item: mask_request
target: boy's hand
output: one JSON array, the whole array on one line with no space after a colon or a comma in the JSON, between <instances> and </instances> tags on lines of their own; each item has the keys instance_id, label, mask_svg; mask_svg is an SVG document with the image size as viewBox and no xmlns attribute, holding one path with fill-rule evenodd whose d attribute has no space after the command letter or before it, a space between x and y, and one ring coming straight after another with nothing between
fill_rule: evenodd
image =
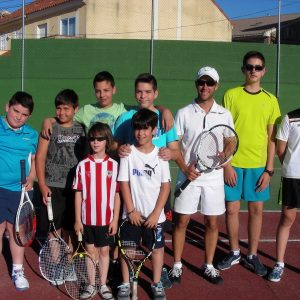
<instances>
[{"instance_id":1,"label":"boy's hand","mask_svg":"<svg viewBox=\"0 0 300 300\"><path fill-rule=\"evenodd\" d=\"M263 173L259 179L256 187L256 192L260 192L264 190L269 184L271 179L270 175L265 172L263 172Z\"/></svg>"},{"instance_id":2,"label":"boy's hand","mask_svg":"<svg viewBox=\"0 0 300 300\"><path fill-rule=\"evenodd\" d=\"M34 180L28 177L27 179L26 177L26 183L24 185L26 191L28 191L32 189L33 188Z\"/></svg>"},{"instance_id":3,"label":"boy's hand","mask_svg":"<svg viewBox=\"0 0 300 300\"><path fill-rule=\"evenodd\" d=\"M196 180L196 179L202 174L198 172L195 167L195 162L192 162L187 168L184 172L184 173L189 180L192 181Z\"/></svg>"},{"instance_id":4,"label":"boy's hand","mask_svg":"<svg viewBox=\"0 0 300 300\"><path fill-rule=\"evenodd\" d=\"M46 118L43 122L42 126L41 135L44 138L48 140L49 140L52 133L52 125L57 121L53 118Z\"/></svg>"},{"instance_id":5,"label":"boy's hand","mask_svg":"<svg viewBox=\"0 0 300 300\"><path fill-rule=\"evenodd\" d=\"M172 153L170 149L166 147L161 147L159 150L159 157L164 160L167 161L171 160L172 158Z\"/></svg>"},{"instance_id":6,"label":"boy's hand","mask_svg":"<svg viewBox=\"0 0 300 300\"><path fill-rule=\"evenodd\" d=\"M120 146L118 152L119 157L122 158L127 157L131 152L130 144L124 144Z\"/></svg>"},{"instance_id":7,"label":"boy's hand","mask_svg":"<svg viewBox=\"0 0 300 300\"><path fill-rule=\"evenodd\" d=\"M148 217L144 223L144 225L145 227L153 229L157 227L157 225L160 214L154 211L153 211Z\"/></svg>"},{"instance_id":8,"label":"boy's hand","mask_svg":"<svg viewBox=\"0 0 300 300\"><path fill-rule=\"evenodd\" d=\"M51 196L52 193L50 189L47 185L43 185L41 186L40 184L40 190L42 195L42 199L44 204L47 205L47 198Z\"/></svg>"},{"instance_id":9,"label":"boy's hand","mask_svg":"<svg viewBox=\"0 0 300 300\"><path fill-rule=\"evenodd\" d=\"M145 221L140 212L136 210L133 211L133 212L129 214L129 219L132 225L139 226L141 226L144 222Z\"/></svg>"},{"instance_id":10,"label":"boy's hand","mask_svg":"<svg viewBox=\"0 0 300 300\"><path fill-rule=\"evenodd\" d=\"M115 220L114 218L113 221L110 223L108 231L108 235L111 236L115 235L117 233L118 227L118 219Z\"/></svg>"},{"instance_id":11,"label":"boy's hand","mask_svg":"<svg viewBox=\"0 0 300 300\"><path fill-rule=\"evenodd\" d=\"M225 184L231 187L237 186L236 185L237 181L237 175L234 169L231 165L232 164L226 164L224 167L224 180Z\"/></svg>"},{"instance_id":12,"label":"boy's hand","mask_svg":"<svg viewBox=\"0 0 300 300\"><path fill-rule=\"evenodd\" d=\"M74 225L74 229L77 236L79 232L83 233L83 225L81 221L76 221Z\"/></svg>"}]
</instances>

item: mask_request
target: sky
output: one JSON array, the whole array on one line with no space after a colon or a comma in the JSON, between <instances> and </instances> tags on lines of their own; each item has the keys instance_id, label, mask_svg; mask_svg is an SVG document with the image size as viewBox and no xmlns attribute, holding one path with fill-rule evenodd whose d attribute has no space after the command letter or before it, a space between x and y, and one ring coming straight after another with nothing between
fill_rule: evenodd
<instances>
[{"instance_id":1,"label":"sky","mask_svg":"<svg viewBox=\"0 0 300 300\"><path fill-rule=\"evenodd\" d=\"M215 0L215 1L228 17L233 20L237 19L246 18L252 18L264 16L274 15L278 15L278 6L281 1L281 14L300 13L300 0L280 0L282 1L276 0Z\"/></svg>"},{"instance_id":2,"label":"sky","mask_svg":"<svg viewBox=\"0 0 300 300\"><path fill-rule=\"evenodd\" d=\"M300 0L216 0L215 1L226 14L230 19L252 18L261 16L276 15L278 14L278 7L279 1L281 2L281 14L296 13L300 13ZM0 11L4 10L13 11L18 9L22 7L22 0L0 0ZM26 5L34 0L25 0ZM163 2L165 0L158 0Z\"/></svg>"}]
</instances>

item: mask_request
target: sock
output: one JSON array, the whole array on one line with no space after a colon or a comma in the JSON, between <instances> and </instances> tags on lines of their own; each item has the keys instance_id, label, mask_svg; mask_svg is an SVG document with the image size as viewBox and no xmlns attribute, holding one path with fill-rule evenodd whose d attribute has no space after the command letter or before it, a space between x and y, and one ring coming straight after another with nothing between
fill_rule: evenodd
<instances>
[{"instance_id":1,"label":"sock","mask_svg":"<svg viewBox=\"0 0 300 300\"><path fill-rule=\"evenodd\" d=\"M283 268L284 268L285 265L284 262L277 262L276 264Z\"/></svg>"},{"instance_id":2,"label":"sock","mask_svg":"<svg viewBox=\"0 0 300 300\"><path fill-rule=\"evenodd\" d=\"M180 260L179 262L175 262L174 264L174 268L181 269L182 268L182 264Z\"/></svg>"},{"instance_id":3,"label":"sock","mask_svg":"<svg viewBox=\"0 0 300 300\"><path fill-rule=\"evenodd\" d=\"M206 264L206 266L209 270L210 269L214 268L212 264Z\"/></svg>"},{"instance_id":4,"label":"sock","mask_svg":"<svg viewBox=\"0 0 300 300\"><path fill-rule=\"evenodd\" d=\"M124 282L122 282L122 285L126 286L130 286L130 283Z\"/></svg>"},{"instance_id":5,"label":"sock","mask_svg":"<svg viewBox=\"0 0 300 300\"><path fill-rule=\"evenodd\" d=\"M236 249L238 250L232 250L232 251L235 256L240 255L240 249Z\"/></svg>"},{"instance_id":6,"label":"sock","mask_svg":"<svg viewBox=\"0 0 300 300\"><path fill-rule=\"evenodd\" d=\"M253 259L254 256L256 256L256 254L250 254L252 255L247 255L248 260L249 259Z\"/></svg>"},{"instance_id":7,"label":"sock","mask_svg":"<svg viewBox=\"0 0 300 300\"><path fill-rule=\"evenodd\" d=\"M23 264L13 264L12 267L12 274L16 273L15 272L23 269Z\"/></svg>"}]
</instances>

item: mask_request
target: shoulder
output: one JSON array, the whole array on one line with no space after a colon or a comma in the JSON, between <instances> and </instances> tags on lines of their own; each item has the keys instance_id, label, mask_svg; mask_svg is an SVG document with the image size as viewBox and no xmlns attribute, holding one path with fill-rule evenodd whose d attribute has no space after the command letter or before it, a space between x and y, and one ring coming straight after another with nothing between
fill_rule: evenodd
<instances>
[{"instance_id":1,"label":"shoulder","mask_svg":"<svg viewBox=\"0 0 300 300\"><path fill-rule=\"evenodd\" d=\"M193 102L179 109L178 110L176 114L176 115L185 114L191 112L194 108L194 104L195 106L194 100Z\"/></svg>"},{"instance_id":2,"label":"shoulder","mask_svg":"<svg viewBox=\"0 0 300 300\"><path fill-rule=\"evenodd\" d=\"M37 130L36 130L29 125L27 124L25 124L24 127L24 132L28 133L29 134L33 137L37 138L38 137L38 133Z\"/></svg>"},{"instance_id":3,"label":"shoulder","mask_svg":"<svg viewBox=\"0 0 300 300\"><path fill-rule=\"evenodd\" d=\"M214 105L214 110L219 114L226 114L231 115L230 111L222 106L215 102Z\"/></svg>"},{"instance_id":4,"label":"shoulder","mask_svg":"<svg viewBox=\"0 0 300 300\"><path fill-rule=\"evenodd\" d=\"M294 110L288 113L287 116L290 121L291 122L295 120L296 119L298 119L298 123L300 120L300 108L295 110Z\"/></svg>"},{"instance_id":5,"label":"shoulder","mask_svg":"<svg viewBox=\"0 0 300 300\"><path fill-rule=\"evenodd\" d=\"M275 95L274 95L268 91L263 88L262 89L262 96L264 96L269 99L273 101L278 102L278 101Z\"/></svg>"},{"instance_id":6,"label":"shoulder","mask_svg":"<svg viewBox=\"0 0 300 300\"><path fill-rule=\"evenodd\" d=\"M231 95L238 94L244 91L244 88L241 84L241 86L236 86L238 87L231 88L226 91L224 95L225 96Z\"/></svg>"}]
</instances>

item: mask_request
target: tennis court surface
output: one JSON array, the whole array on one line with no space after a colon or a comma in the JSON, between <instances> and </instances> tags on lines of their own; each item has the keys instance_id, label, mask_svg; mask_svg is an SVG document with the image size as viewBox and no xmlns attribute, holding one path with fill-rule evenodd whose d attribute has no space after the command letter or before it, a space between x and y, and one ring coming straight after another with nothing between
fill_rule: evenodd
<instances>
[{"instance_id":1,"label":"tennis court surface","mask_svg":"<svg viewBox=\"0 0 300 300\"><path fill-rule=\"evenodd\" d=\"M285 259L286 266L283 278L279 283L274 283L256 275L241 265L236 266L221 273L224 279L224 284L216 287L203 279L200 274L200 268L204 258L203 245L203 236L204 230L202 217L197 213L190 223L187 234L187 240L183 257L184 271L181 284L166 290L167 299L286 299L300 299L300 234L299 230L300 224L299 215L296 220L291 232ZM36 243L25 251L25 271L30 283L30 290L23 292L16 292L10 277L11 260L7 254L7 241L4 240L4 254L0 259L0 266L1 270L0 277L0 300L9 299L70 299L62 286L58 288L52 286L40 276L38 265L38 258L37 253L39 245ZM262 262L269 268L273 266L276 259L275 254L275 238L277 223L281 214L277 212L265 212L261 241L259 248L259 256ZM143 269L139 283L139 299L151 299L150 283L151 273L148 261ZM228 244L224 220L224 216L220 221L220 234L216 258L221 260L228 250ZM242 253L246 253L247 243L247 213L241 213L240 233ZM169 268L172 264L171 235L166 235L166 246L165 263ZM98 294L94 299L101 299Z\"/></svg>"}]
</instances>

